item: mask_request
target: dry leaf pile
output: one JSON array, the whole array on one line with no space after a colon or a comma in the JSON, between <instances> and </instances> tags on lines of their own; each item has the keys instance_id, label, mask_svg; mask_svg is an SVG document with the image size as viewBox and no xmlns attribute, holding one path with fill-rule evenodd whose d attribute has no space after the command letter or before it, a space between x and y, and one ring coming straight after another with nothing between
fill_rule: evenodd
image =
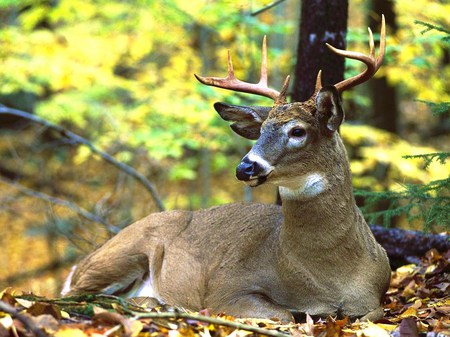
<instances>
[{"instance_id":1,"label":"dry leaf pile","mask_svg":"<svg viewBox=\"0 0 450 337\"><path fill-rule=\"evenodd\" d=\"M321 337L360 336L373 337L377 336L412 337L424 336L429 337L450 337L450 251L441 255L435 250L430 250L419 265L407 265L396 270L393 274L390 288L385 297L385 318L376 322L349 322L347 318L341 320L330 317L325 320L313 321L308 315L305 323L282 325L275 321L256 319L237 319L230 316L212 315L206 310L199 313L191 313L180 309L163 307L147 309L145 304L105 295L91 295L54 299L48 299L28 294L21 294L9 288L1 293L0 310L0 337L45 336L67 337L106 336L141 337L243 337L249 335L263 335L277 337L297 337L310 336Z\"/></svg>"}]
</instances>

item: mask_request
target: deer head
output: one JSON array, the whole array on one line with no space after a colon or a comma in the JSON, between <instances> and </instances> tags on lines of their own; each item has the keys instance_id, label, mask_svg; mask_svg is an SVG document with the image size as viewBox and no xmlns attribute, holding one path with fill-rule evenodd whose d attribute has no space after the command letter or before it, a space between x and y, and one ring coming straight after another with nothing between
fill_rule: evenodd
<instances>
[{"instance_id":1,"label":"deer head","mask_svg":"<svg viewBox=\"0 0 450 337\"><path fill-rule=\"evenodd\" d=\"M280 186L289 188L301 186L293 186L293 178L306 175L310 172L314 172L318 166L317 157L319 153L326 155L335 148L331 143L335 142L336 132L344 119L344 113L340 100L340 93L370 79L380 67L385 53L385 24L383 15L382 23L379 55L375 58L375 50L372 32L369 27L369 41L370 51L368 55L362 53L342 50L326 45L336 54L363 62L367 67L362 73L331 86L321 86L321 72L318 73L314 94L310 99L304 102L287 103L286 98L289 82L288 75L280 92L268 87L267 54L266 38L264 37L262 48L262 60L260 81L256 84L247 83L239 80L235 77L230 54L228 52L228 76L224 78L195 76L202 83L208 85L240 92L252 93L273 99L275 104L271 107L249 107L229 105L224 103L217 103L213 106L224 120L232 122L231 127L240 136L257 141L251 150L243 159L237 168L236 177L251 186L256 186L265 182L270 182Z\"/></svg>"}]
</instances>

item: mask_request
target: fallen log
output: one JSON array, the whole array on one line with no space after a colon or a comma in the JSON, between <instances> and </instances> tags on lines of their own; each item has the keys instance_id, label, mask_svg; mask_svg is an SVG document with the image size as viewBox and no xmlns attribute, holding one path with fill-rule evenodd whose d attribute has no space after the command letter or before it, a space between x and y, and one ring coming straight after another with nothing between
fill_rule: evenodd
<instances>
[{"instance_id":1,"label":"fallen log","mask_svg":"<svg viewBox=\"0 0 450 337\"><path fill-rule=\"evenodd\" d=\"M426 252L433 248L442 253L450 249L450 235L447 233L438 234L424 233L419 231L407 230L396 228L387 228L376 225L369 225L376 239L385 249L389 257L392 269L395 269L403 265L412 263L416 264L420 264L420 258L425 255Z\"/></svg>"}]
</instances>

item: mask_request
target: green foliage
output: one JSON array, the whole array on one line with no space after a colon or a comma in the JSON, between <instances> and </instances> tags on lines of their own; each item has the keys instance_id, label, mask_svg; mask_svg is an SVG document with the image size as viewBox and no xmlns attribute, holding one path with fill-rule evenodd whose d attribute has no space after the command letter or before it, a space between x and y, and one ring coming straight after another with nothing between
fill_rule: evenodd
<instances>
[{"instance_id":1,"label":"green foliage","mask_svg":"<svg viewBox=\"0 0 450 337\"><path fill-rule=\"evenodd\" d=\"M446 170L447 177L443 179L433 180L427 183L404 184L402 190L398 191L389 190L380 192L360 190L356 191L356 195L365 199L365 205L362 209L369 221L376 222L380 217L385 226L390 226L394 217L406 216L407 221L411 224L418 223L420 228L442 230L450 230L450 177L448 177L448 170ZM406 155L402 158L409 159L421 159L424 163L424 170L429 169L430 165L435 161L444 166L450 154L449 152L435 152L433 153ZM443 116L449 112L450 102L437 103L420 100L419 101L424 103L429 107L433 114ZM441 27L420 21L415 22L427 28L421 34L434 30L448 34L441 40L447 42L450 40L450 31ZM387 209L373 211L380 202L388 203L389 205Z\"/></svg>"}]
</instances>

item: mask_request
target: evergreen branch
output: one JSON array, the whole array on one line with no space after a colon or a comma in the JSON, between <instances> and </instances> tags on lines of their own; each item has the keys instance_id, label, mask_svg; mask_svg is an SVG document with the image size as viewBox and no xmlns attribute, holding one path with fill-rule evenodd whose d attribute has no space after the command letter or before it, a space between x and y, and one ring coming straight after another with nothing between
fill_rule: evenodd
<instances>
[{"instance_id":1,"label":"evergreen branch","mask_svg":"<svg viewBox=\"0 0 450 337\"><path fill-rule=\"evenodd\" d=\"M419 102L426 104L430 109L433 115L442 115L450 112L450 102L446 102L438 103L431 102L417 99L416 101Z\"/></svg>"},{"instance_id":2,"label":"evergreen branch","mask_svg":"<svg viewBox=\"0 0 450 337\"><path fill-rule=\"evenodd\" d=\"M21 117L43 125L48 128L56 131L70 140L74 144L81 144L86 146L94 153L100 156L104 160L111 164L120 170L131 176L141 183L151 195L160 212L164 210L164 206L157 193L156 189L151 182L147 180L147 178L133 168L117 160L107 153L97 148L92 142L66 129L59 125L54 124L44 119L27 112L15 109L9 108L1 104L0 105L0 114L9 114Z\"/></svg>"},{"instance_id":3,"label":"evergreen branch","mask_svg":"<svg viewBox=\"0 0 450 337\"><path fill-rule=\"evenodd\" d=\"M414 155L408 155L402 156L402 158L409 159L418 159L416 158L423 159L425 162L425 169L435 160L439 162L441 165L445 164L447 159L450 155L450 152L439 152L437 153L422 154Z\"/></svg>"},{"instance_id":4,"label":"evergreen branch","mask_svg":"<svg viewBox=\"0 0 450 337\"><path fill-rule=\"evenodd\" d=\"M384 226L388 226L391 219L397 216L405 215L408 221L423 220L426 229L435 224L440 224L447 228L450 224L450 214L449 210L450 200L450 178L445 179L435 180L427 184L405 184L403 191L390 191L378 192L359 190L355 190L355 195L365 198L367 204L360 208L370 222L375 222L381 217ZM390 203L388 209L377 211L372 211L371 206L387 199Z\"/></svg>"},{"instance_id":5,"label":"evergreen branch","mask_svg":"<svg viewBox=\"0 0 450 337\"><path fill-rule=\"evenodd\" d=\"M114 233L118 233L121 229L110 224L105 220L101 217L92 213L77 205L68 201L33 190L15 182L5 178L0 177L0 183L2 183L12 187L29 196L45 200L54 204L60 205L70 209L83 217L88 220L99 223L106 227L110 232Z\"/></svg>"},{"instance_id":6,"label":"evergreen branch","mask_svg":"<svg viewBox=\"0 0 450 337\"><path fill-rule=\"evenodd\" d=\"M422 32L421 30L421 34L424 34L432 30L436 30L445 34L450 35L450 31L443 27L434 25L429 23L418 20L415 20L414 23L426 27Z\"/></svg>"}]
</instances>

